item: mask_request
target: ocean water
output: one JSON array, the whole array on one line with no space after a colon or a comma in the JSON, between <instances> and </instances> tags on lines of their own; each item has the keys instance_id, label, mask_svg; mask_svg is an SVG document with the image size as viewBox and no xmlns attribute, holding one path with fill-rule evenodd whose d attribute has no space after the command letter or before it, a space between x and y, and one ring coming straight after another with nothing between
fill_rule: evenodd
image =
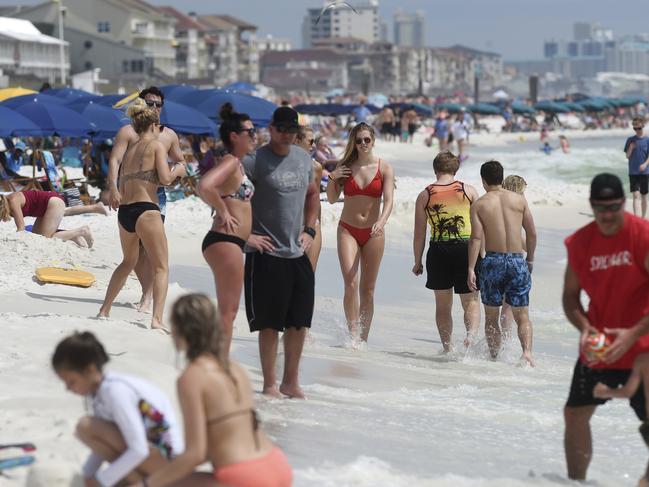
<instances>
[{"instance_id":1,"label":"ocean water","mask_svg":"<svg viewBox=\"0 0 649 487\"><path fill-rule=\"evenodd\" d=\"M398 177L397 204L389 225L386 251L377 285L375 315L368 346L359 350L348 346L341 301L343 289L335 248L330 242L339 208L323 207L327 247L323 249L316 278L316 313L304 354L301 377L308 401L258 399L264 428L285 451L295 469L297 487L533 486L572 485L565 480L562 408L566 398L577 353L577 333L565 320L560 299L565 258L563 239L575 229L540 228L530 310L534 328L534 352L539 366L533 369L519 366L520 346L517 340L509 342L497 362L489 360L484 336L467 352L461 344L464 333L459 304L455 302L455 351L448 355L440 354L441 345L434 322L433 294L424 288L424 277L413 277L411 248L412 200L432 179L432 158L391 144L379 144L376 150L394 165ZM603 170L626 174L620 139L573 140L571 154L556 152L548 156L538 150L538 140L527 140L500 147L473 147L458 176L477 185L479 163L494 157L504 163L507 173L521 174L529 182L528 200L553 208L587 198L589 179ZM599 409L593 420L594 454L588 476L602 486L634 486L647 461L647 451L637 431L638 422L625 401L616 400ZM256 336L247 334L243 309L239 315L233 351L234 358L251 367L254 383L259 387L260 381ZM206 267L171 266L171 281L213 294L212 276Z\"/></svg>"}]
</instances>

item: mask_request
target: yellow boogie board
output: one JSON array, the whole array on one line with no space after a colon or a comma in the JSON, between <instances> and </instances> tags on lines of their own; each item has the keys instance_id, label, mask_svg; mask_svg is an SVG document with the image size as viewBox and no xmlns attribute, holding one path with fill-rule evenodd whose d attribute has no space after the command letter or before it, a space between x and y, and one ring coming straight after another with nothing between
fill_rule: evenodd
<instances>
[{"instance_id":1,"label":"yellow boogie board","mask_svg":"<svg viewBox=\"0 0 649 487\"><path fill-rule=\"evenodd\" d=\"M96 280L94 275L86 271L74 269L53 267L43 267L36 269L35 273L38 280L44 283L53 283L77 286L88 287L92 285Z\"/></svg>"}]
</instances>

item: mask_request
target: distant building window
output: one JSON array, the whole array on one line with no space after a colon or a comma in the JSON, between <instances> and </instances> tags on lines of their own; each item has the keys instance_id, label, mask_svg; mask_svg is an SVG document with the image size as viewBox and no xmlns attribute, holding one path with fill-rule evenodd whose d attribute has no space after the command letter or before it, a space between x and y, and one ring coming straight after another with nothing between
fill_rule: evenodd
<instances>
[{"instance_id":1,"label":"distant building window","mask_svg":"<svg viewBox=\"0 0 649 487\"><path fill-rule=\"evenodd\" d=\"M148 23L146 22L137 22L135 25L135 33L141 34L146 33L146 32L148 28Z\"/></svg>"},{"instance_id":2,"label":"distant building window","mask_svg":"<svg viewBox=\"0 0 649 487\"><path fill-rule=\"evenodd\" d=\"M97 29L99 33L106 33L110 32L110 22L98 22L97 25Z\"/></svg>"},{"instance_id":3,"label":"distant building window","mask_svg":"<svg viewBox=\"0 0 649 487\"><path fill-rule=\"evenodd\" d=\"M568 44L568 56L571 57L578 57L579 55L579 47L577 43L578 42L571 42L569 43Z\"/></svg>"},{"instance_id":4,"label":"distant building window","mask_svg":"<svg viewBox=\"0 0 649 487\"><path fill-rule=\"evenodd\" d=\"M89 61L85 62L85 66L84 64L86 70L89 70L93 68L93 63Z\"/></svg>"},{"instance_id":5,"label":"distant building window","mask_svg":"<svg viewBox=\"0 0 649 487\"><path fill-rule=\"evenodd\" d=\"M544 46L544 53L546 58L551 58L555 57L558 53L558 45L557 43L547 42Z\"/></svg>"},{"instance_id":6,"label":"distant building window","mask_svg":"<svg viewBox=\"0 0 649 487\"><path fill-rule=\"evenodd\" d=\"M129 71L129 61L127 60L123 60L122 63L122 70L124 73L128 73Z\"/></svg>"}]
</instances>

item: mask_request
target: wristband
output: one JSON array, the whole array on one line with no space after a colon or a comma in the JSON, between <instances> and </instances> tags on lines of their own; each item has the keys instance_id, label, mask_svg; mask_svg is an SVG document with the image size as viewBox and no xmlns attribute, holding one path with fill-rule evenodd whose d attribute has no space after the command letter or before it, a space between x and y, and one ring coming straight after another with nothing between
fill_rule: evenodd
<instances>
[{"instance_id":1,"label":"wristband","mask_svg":"<svg viewBox=\"0 0 649 487\"><path fill-rule=\"evenodd\" d=\"M315 229L311 227L305 226L303 232L307 234L312 238L315 238L317 233Z\"/></svg>"}]
</instances>

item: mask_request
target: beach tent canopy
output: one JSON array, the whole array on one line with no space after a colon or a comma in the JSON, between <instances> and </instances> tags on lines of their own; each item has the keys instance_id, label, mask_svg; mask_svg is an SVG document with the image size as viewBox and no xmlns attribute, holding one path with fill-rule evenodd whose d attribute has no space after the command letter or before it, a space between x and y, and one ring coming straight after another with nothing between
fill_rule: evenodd
<instances>
[{"instance_id":1,"label":"beach tent canopy","mask_svg":"<svg viewBox=\"0 0 649 487\"><path fill-rule=\"evenodd\" d=\"M248 114L255 125L263 127L269 125L273 112L278 106L268 100L250 95L229 90L210 89L206 89L187 94L178 100L178 102L193 108L213 120L217 120L219 111L222 105L227 102L231 103L235 111Z\"/></svg>"},{"instance_id":2,"label":"beach tent canopy","mask_svg":"<svg viewBox=\"0 0 649 487\"><path fill-rule=\"evenodd\" d=\"M88 102L83 100L84 99L65 105L69 108L80 114L84 119L93 124L94 130L93 138L103 140L113 138L122 126L129 124L130 121L121 110L114 109L91 101Z\"/></svg>"},{"instance_id":3,"label":"beach tent canopy","mask_svg":"<svg viewBox=\"0 0 649 487\"><path fill-rule=\"evenodd\" d=\"M36 91L19 87L9 88L0 89L0 102L19 96L38 93Z\"/></svg>"},{"instance_id":4,"label":"beach tent canopy","mask_svg":"<svg viewBox=\"0 0 649 487\"><path fill-rule=\"evenodd\" d=\"M94 130L93 126L76 112L63 105L59 99L45 95L27 95L28 100L18 97L5 101L1 105L5 107L10 108L27 118L39 127L43 135L52 135L78 137L82 137L90 135ZM57 100L51 103L50 99Z\"/></svg>"},{"instance_id":5,"label":"beach tent canopy","mask_svg":"<svg viewBox=\"0 0 649 487\"><path fill-rule=\"evenodd\" d=\"M25 136L37 136L42 134L41 129L36 124L26 117L7 107L0 106L0 137Z\"/></svg>"},{"instance_id":6,"label":"beach tent canopy","mask_svg":"<svg viewBox=\"0 0 649 487\"><path fill-rule=\"evenodd\" d=\"M472 113L486 115L498 115L502 113L502 110L498 107L494 105L486 103L479 103L475 104L467 105L467 110Z\"/></svg>"}]
</instances>

